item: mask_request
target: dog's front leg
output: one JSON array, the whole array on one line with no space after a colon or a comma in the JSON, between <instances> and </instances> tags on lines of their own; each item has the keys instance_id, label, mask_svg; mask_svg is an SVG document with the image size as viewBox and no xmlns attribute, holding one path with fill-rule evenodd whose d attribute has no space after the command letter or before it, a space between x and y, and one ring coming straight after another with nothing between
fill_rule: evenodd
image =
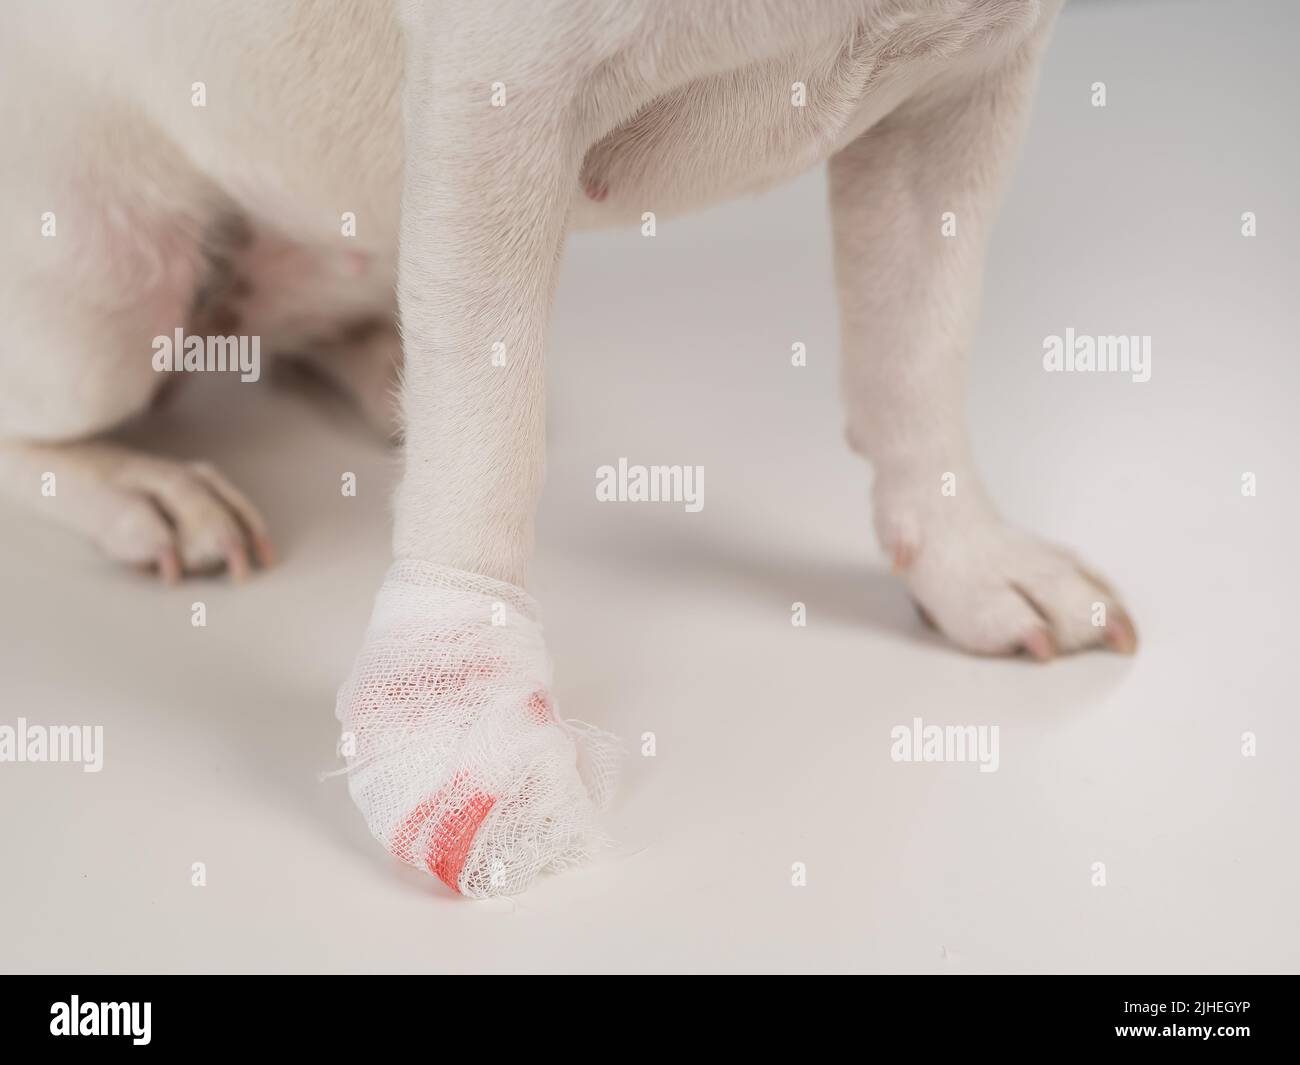
<instances>
[{"instance_id":1,"label":"dog's front leg","mask_svg":"<svg viewBox=\"0 0 1300 1065\"><path fill-rule=\"evenodd\" d=\"M971 460L963 411L963 362L976 317L985 240L1007 162L1013 154L1032 93L1040 37L990 73L964 76L911 101L834 157L829 170L842 324L849 443L873 462L875 520L878 536L927 617L954 642L976 652L1001 653L1024 649L1039 659L1095 644L1131 652L1137 643L1133 628L1113 593L1060 548L1019 532L1002 523L983 492Z\"/></svg>"},{"instance_id":2,"label":"dog's front leg","mask_svg":"<svg viewBox=\"0 0 1300 1065\"><path fill-rule=\"evenodd\" d=\"M362 653L338 699L352 794L376 836L400 859L434 874L458 892L476 896L517 893L541 870L579 860L593 845L592 800L578 773L574 731L559 721L549 696L550 666L533 602L523 589L544 465L543 338L569 201L581 159L581 139L572 104L572 70L560 43L498 23L479 5L411 4L407 17L408 65L404 110L407 161L402 216L399 298L404 340L405 471L395 502L395 561L380 592Z\"/></svg>"},{"instance_id":3,"label":"dog's front leg","mask_svg":"<svg viewBox=\"0 0 1300 1065\"><path fill-rule=\"evenodd\" d=\"M407 161L402 209L399 296L405 356L402 399L407 463L396 501L394 554L399 558L418 558L522 584L531 547L534 511L541 490L544 461L543 338L568 213L582 153L564 71L544 66L519 82L511 74L529 68L526 55L501 56L502 45L476 41L473 28L455 25L411 26L404 108Z\"/></svg>"}]
</instances>

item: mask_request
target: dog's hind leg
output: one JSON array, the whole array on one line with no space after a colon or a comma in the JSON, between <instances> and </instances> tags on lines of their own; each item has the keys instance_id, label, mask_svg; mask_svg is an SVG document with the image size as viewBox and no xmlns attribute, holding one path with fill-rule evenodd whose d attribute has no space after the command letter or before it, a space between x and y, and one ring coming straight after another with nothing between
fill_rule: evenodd
<instances>
[{"instance_id":1,"label":"dog's hind leg","mask_svg":"<svg viewBox=\"0 0 1300 1065\"><path fill-rule=\"evenodd\" d=\"M87 536L113 560L156 571L169 583L189 574L228 570L237 580L247 575L253 561L268 565L273 555L267 531L255 507L210 464L179 462L98 440L54 445L0 441L0 495Z\"/></svg>"},{"instance_id":2,"label":"dog's hind leg","mask_svg":"<svg viewBox=\"0 0 1300 1065\"><path fill-rule=\"evenodd\" d=\"M93 437L146 409L161 381L152 369L149 345L141 343L136 354L114 359L112 345L123 338L112 322L97 319L90 309L78 313L64 306L63 317L41 315L40 328L17 336L12 315L0 340L0 370L8 386L0 397L0 496L87 536L115 561L154 569L166 579L227 568L234 577L246 575L253 561L269 563L272 550L265 525L253 505L212 466L156 456Z\"/></svg>"},{"instance_id":3,"label":"dog's hind leg","mask_svg":"<svg viewBox=\"0 0 1300 1065\"><path fill-rule=\"evenodd\" d=\"M153 368L152 339L184 326L204 263L192 218L111 190L110 181L131 181L104 160L95 178L65 169L39 184L29 171L9 185L19 204L40 184L0 263L0 480L1 496L88 536L114 560L154 568L166 578L224 568L239 577L249 570L252 561L269 561L270 547L263 521L248 501L211 467L147 454L95 438L147 409L167 378ZM47 235L41 234L37 205L56 206Z\"/></svg>"}]
</instances>

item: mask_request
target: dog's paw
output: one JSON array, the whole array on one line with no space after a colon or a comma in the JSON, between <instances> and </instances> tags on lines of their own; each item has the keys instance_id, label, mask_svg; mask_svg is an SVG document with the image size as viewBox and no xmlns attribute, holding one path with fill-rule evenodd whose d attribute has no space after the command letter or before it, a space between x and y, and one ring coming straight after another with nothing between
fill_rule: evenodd
<instances>
[{"instance_id":1,"label":"dog's paw","mask_svg":"<svg viewBox=\"0 0 1300 1065\"><path fill-rule=\"evenodd\" d=\"M60 490L55 499L66 523L83 530L111 559L159 573L169 583L184 575L227 571L238 580L247 576L254 565L268 566L273 560L273 551L265 523L253 504L212 465L164 458L102 441L65 445L39 445L29 449L43 466L57 474Z\"/></svg>"},{"instance_id":2,"label":"dog's paw","mask_svg":"<svg viewBox=\"0 0 1300 1065\"><path fill-rule=\"evenodd\" d=\"M518 894L542 871L560 869L588 858L601 842L595 826L595 807L609 792L614 764L609 736L559 721L549 696L550 665L530 597L509 584L431 564L410 560L394 563L379 594L364 647L338 701L351 794L376 838L398 859L432 874L453 890L474 897Z\"/></svg>"},{"instance_id":3,"label":"dog's paw","mask_svg":"<svg viewBox=\"0 0 1300 1065\"><path fill-rule=\"evenodd\" d=\"M922 508L896 505L876 518L881 538L892 557L895 570L907 584L924 619L963 649L982 654L1026 653L1039 661L1095 646L1126 654L1135 653L1138 638L1132 621L1112 588L1064 549L1007 526L981 502L966 505L948 500Z\"/></svg>"}]
</instances>

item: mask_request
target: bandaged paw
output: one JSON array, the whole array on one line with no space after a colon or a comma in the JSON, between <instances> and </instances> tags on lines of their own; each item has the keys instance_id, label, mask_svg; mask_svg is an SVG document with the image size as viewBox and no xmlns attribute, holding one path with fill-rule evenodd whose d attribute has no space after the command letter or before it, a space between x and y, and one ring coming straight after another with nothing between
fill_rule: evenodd
<instances>
[{"instance_id":1,"label":"bandaged paw","mask_svg":"<svg viewBox=\"0 0 1300 1065\"><path fill-rule=\"evenodd\" d=\"M477 898L524 891L540 871L561 869L588 858L601 843L593 812L610 797L617 761L616 742L606 733L558 719L550 697L551 669L533 599L514 585L430 563L404 559L393 564L378 595L364 646L339 694L336 713L342 725L350 792L373 834L400 860L432 873L455 891Z\"/></svg>"}]
</instances>

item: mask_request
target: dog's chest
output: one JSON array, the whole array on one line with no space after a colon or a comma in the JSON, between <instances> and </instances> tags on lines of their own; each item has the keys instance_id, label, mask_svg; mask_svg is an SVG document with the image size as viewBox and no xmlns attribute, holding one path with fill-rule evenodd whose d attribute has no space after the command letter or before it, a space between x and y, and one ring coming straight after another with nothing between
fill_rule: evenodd
<instances>
[{"instance_id":1,"label":"dog's chest","mask_svg":"<svg viewBox=\"0 0 1300 1065\"><path fill-rule=\"evenodd\" d=\"M676 213L765 188L817 165L864 132L934 77L965 68L975 71L1000 60L1030 33L1041 15L1039 0L901 0L884 6L872 5L871 15L814 46L698 80L664 94L592 147L584 160L575 215L580 226L636 219L645 211Z\"/></svg>"}]
</instances>

